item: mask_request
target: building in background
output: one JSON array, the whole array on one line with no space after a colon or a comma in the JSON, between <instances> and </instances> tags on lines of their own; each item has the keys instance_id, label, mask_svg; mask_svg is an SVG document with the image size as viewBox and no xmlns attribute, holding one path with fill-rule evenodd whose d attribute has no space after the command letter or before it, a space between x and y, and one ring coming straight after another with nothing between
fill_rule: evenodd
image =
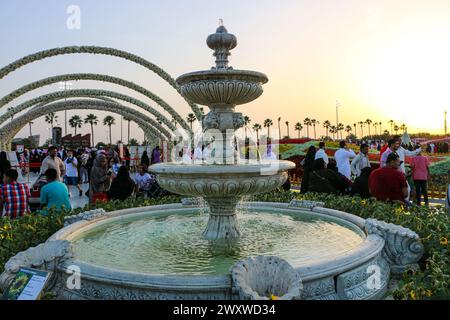
<instances>
[{"instance_id":1,"label":"building in background","mask_svg":"<svg viewBox=\"0 0 450 320\"><path fill-rule=\"evenodd\" d=\"M70 134L61 138L61 145L69 149L76 149L81 148L90 147L91 141L91 134L82 135L80 134L73 136Z\"/></svg>"}]
</instances>

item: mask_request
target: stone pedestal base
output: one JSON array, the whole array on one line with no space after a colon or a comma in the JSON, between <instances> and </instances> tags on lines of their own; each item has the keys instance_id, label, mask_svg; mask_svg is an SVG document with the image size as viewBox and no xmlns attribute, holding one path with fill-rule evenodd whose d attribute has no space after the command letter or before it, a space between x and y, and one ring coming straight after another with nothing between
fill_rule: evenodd
<instances>
[{"instance_id":1,"label":"stone pedestal base","mask_svg":"<svg viewBox=\"0 0 450 320\"><path fill-rule=\"evenodd\" d=\"M236 206L239 200L238 198L231 197L233 198L207 198L205 199L210 208L210 217L206 228L203 233L203 237L208 240L220 240L218 239L233 240L238 239L240 235L236 213Z\"/></svg>"}]
</instances>

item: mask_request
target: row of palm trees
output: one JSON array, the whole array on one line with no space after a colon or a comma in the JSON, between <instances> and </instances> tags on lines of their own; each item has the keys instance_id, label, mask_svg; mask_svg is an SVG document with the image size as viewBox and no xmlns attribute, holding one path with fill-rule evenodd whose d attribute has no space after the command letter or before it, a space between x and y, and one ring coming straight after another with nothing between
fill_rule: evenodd
<instances>
[{"instance_id":1,"label":"row of palm trees","mask_svg":"<svg viewBox=\"0 0 450 320\"><path fill-rule=\"evenodd\" d=\"M99 121L98 117L94 114L89 114L83 119L78 115L72 116L68 121L69 124L74 130L75 135L77 135L77 130L81 128L85 124L90 125L91 131L92 145L95 145L94 138L94 126L98 125ZM116 122L114 117L108 114L103 120L102 124L109 128L109 141L112 145L112 127ZM45 121L50 124L52 131L55 123L58 117L53 111L45 116ZM124 120L128 121L128 142L130 139L130 125L131 119L124 117Z\"/></svg>"},{"instance_id":2,"label":"row of palm trees","mask_svg":"<svg viewBox=\"0 0 450 320\"><path fill-rule=\"evenodd\" d=\"M356 138L358 129L360 129L360 137L364 137L364 128L368 128L368 136L377 135L388 135L394 131L397 135L400 130L404 133L407 129L406 124L398 125L392 120L388 120L388 124L391 126L390 131L382 129L383 122L375 122L370 119L366 119L366 120L353 123L353 125L345 125L341 122L334 126L329 120L325 120L322 124L326 131L326 137L330 137L330 133L333 139L343 139L343 131L345 131L348 137L353 132ZM318 120L311 118L306 118L301 122L295 123L294 128L297 133L298 138L300 138L303 129L306 128L306 137L310 138L310 128L313 128L313 135L314 139L317 139L316 127L321 124ZM273 121L270 119L265 119L262 125L258 123L253 124L252 128L256 133L258 141L259 139L259 134L263 127L267 129L267 136L270 137L270 129L273 125ZM245 131L245 137L247 137L247 127L251 124L251 119L247 116L244 117ZM281 117L277 118L279 138L282 138L281 129ZM285 121L284 123L286 127L287 137L290 137L290 121ZM370 131L373 126L374 131Z\"/></svg>"}]
</instances>

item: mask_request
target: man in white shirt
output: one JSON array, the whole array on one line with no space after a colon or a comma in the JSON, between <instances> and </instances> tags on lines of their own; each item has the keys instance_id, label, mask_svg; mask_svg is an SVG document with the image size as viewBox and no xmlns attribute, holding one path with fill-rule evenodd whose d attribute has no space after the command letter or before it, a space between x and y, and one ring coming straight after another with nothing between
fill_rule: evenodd
<instances>
[{"instance_id":1,"label":"man in white shirt","mask_svg":"<svg viewBox=\"0 0 450 320\"><path fill-rule=\"evenodd\" d=\"M348 179L351 179L351 173L350 160L356 156L355 152L348 147L345 142L346 141L341 141L340 144L340 149L336 151L335 155L334 155L338 169L338 172L344 176Z\"/></svg>"},{"instance_id":2,"label":"man in white shirt","mask_svg":"<svg viewBox=\"0 0 450 320\"><path fill-rule=\"evenodd\" d=\"M380 163L380 167L385 167L386 165L386 160L389 154L393 152L397 154L399 156L401 163L399 170L405 174L406 173L405 166L405 160L406 156L414 156L418 155L421 151L420 147L413 151L406 150L405 148L401 147L401 139L397 137L390 140L389 139L388 145L389 143L389 148L382 154Z\"/></svg>"},{"instance_id":3,"label":"man in white shirt","mask_svg":"<svg viewBox=\"0 0 450 320\"><path fill-rule=\"evenodd\" d=\"M57 149L54 145L48 149L48 155L42 162L40 174L45 174L46 170L52 168L50 169L55 169L57 172L57 177L58 181L61 181L62 177L64 177L66 169L65 166L64 162L57 155Z\"/></svg>"},{"instance_id":4,"label":"man in white shirt","mask_svg":"<svg viewBox=\"0 0 450 320\"><path fill-rule=\"evenodd\" d=\"M65 183L67 185L69 192L69 196L70 194L70 187L75 185L79 192L79 196L81 197L83 193L81 188L78 182L78 161L76 157L75 158L72 151L68 151L67 153L67 157L64 161L65 166L66 168Z\"/></svg>"},{"instance_id":5,"label":"man in white shirt","mask_svg":"<svg viewBox=\"0 0 450 320\"><path fill-rule=\"evenodd\" d=\"M359 154L352 160L351 165L351 170L353 175L357 177L360 176L362 169L366 167L370 167L370 163L368 158L369 148L367 144L361 144Z\"/></svg>"},{"instance_id":6,"label":"man in white shirt","mask_svg":"<svg viewBox=\"0 0 450 320\"><path fill-rule=\"evenodd\" d=\"M319 145L319 149L315 154L315 160L322 158L323 159L325 163L325 167L328 165L329 161L328 157L325 151L325 142L320 142Z\"/></svg>"},{"instance_id":7,"label":"man in white shirt","mask_svg":"<svg viewBox=\"0 0 450 320\"><path fill-rule=\"evenodd\" d=\"M138 171L135 175L134 177L134 181L136 184L137 190L137 194L139 195L143 195L145 196L149 190L152 183L154 182L152 177L147 171L147 165L143 164L139 166Z\"/></svg>"}]
</instances>

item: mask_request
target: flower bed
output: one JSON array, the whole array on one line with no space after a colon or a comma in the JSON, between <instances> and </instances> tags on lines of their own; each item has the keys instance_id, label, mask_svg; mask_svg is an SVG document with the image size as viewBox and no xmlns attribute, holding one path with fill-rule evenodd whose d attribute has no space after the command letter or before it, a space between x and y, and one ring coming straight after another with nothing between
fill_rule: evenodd
<instances>
[{"instance_id":1,"label":"flower bed","mask_svg":"<svg viewBox=\"0 0 450 320\"><path fill-rule=\"evenodd\" d=\"M312 200L324 202L326 207L348 212L364 218L373 218L404 226L418 233L425 248L425 253L420 262L420 270L406 272L399 284L398 288L393 294L396 299L450 299L450 258L448 238L450 233L450 224L448 212L442 207L437 208L415 207L407 208L400 204L390 204L377 201L373 199L363 200L357 197L312 194L302 195L290 192L274 192L251 197L247 200L254 201L281 202L288 202L294 199ZM180 196L170 196L157 200L143 199L123 201L115 201L75 210L69 213L59 214L52 212L47 216L30 215L14 221L4 218L0 219L0 273L7 260L19 252L46 241L52 234L64 226L64 215L71 215L101 207L107 211L118 210L128 208L180 202Z\"/></svg>"}]
</instances>

